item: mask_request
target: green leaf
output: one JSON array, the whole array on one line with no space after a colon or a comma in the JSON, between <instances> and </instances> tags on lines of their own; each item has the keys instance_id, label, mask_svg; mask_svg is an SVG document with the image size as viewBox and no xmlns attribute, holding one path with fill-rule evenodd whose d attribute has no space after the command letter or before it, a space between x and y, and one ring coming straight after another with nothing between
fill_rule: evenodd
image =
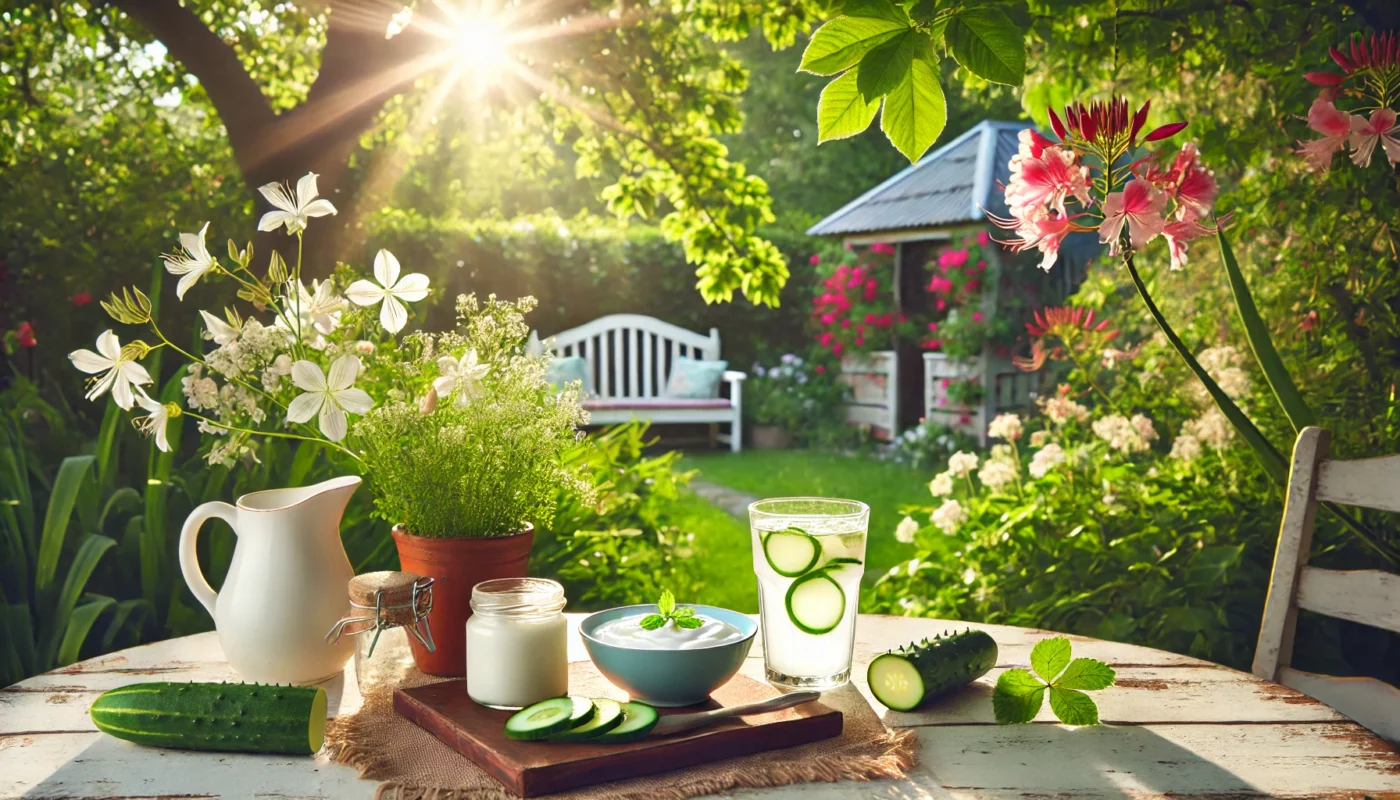
<instances>
[{"instance_id":1,"label":"green leaf","mask_svg":"<svg viewBox=\"0 0 1400 800\"><path fill-rule=\"evenodd\" d=\"M860 133L868 128L879 108L879 101L869 103L862 97L857 85L859 65L830 82L821 93L818 106L818 143L846 138Z\"/></svg>"},{"instance_id":2,"label":"green leaf","mask_svg":"<svg viewBox=\"0 0 1400 800\"><path fill-rule=\"evenodd\" d=\"M1092 658L1082 657L1071 661L1054 683L1055 687L1063 689L1086 690L1096 690L1106 688L1114 683L1115 671L1105 663Z\"/></svg>"},{"instance_id":3,"label":"green leaf","mask_svg":"<svg viewBox=\"0 0 1400 800\"><path fill-rule=\"evenodd\" d=\"M834 75L854 65L873 49L910 29L904 21L864 17L842 16L828 22L816 31L803 53L799 70L818 75Z\"/></svg>"},{"instance_id":4,"label":"green leaf","mask_svg":"<svg viewBox=\"0 0 1400 800\"><path fill-rule=\"evenodd\" d=\"M682 607L674 610L670 616L674 619L678 619L690 617L693 617L695 613L694 608L690 607Z\"/></svg>"},{"instance_id":5,"label":"green leaf","mask_svg":"<svg viewBox=\"0 0 1400 800\"><path fill-rule=\"evenodd\" d=\"M641 620L640 625L646 630L654 630L666 625L667 618L657 614L653 614L645 617Z\"/></svg>"},{"instance_id":6,"label":"green leaf","mask_svg":"<svg viewBox=\"0 0 1400 800\"><path fill-rule=\"evenodd\" d=\"M904 82L886 96L881 117L881 127L891 142L911 163L917 161L937 139L946 125L946 102L938 78L936 64L928 58L920 57L913 60L910 71Z\"/></svg>"},{"instance_id":7,"label":"green leaf","mask_svg":"<svg viewBox=\"0 0 1400 800\"><path fill-rule=\"evenodd\" d=\"M95 461L95 456L66 457L61 464L50 495L39 543L39 551L34 583L36 591L44 591L52 585L56 574L59 557L62 551L71 516L82 485Z\"/></svg>"},{"instance_id":8,"label":"green leaf","mask_svg":"<svg viewBox=\"0 0 1400 800\"><path fill-rule=\"evenodd\" d=\"M974 74L989 81L1016 86L1024 81L1026 61L1024 39L1021 31L1003 11L989 7L976 7L959 11L950 21L945 31L945 40L957 62Z\"/></svg>"},{"instance_id":9,"label":"green leaf","mask_svg":"<svg viewBox=\"0 0 1400 800\"><path fill-rule=\"evenodd\" d=\"M840 9L842 15L854 17L861 17L891 21L903 24L907 27L909 22L908 16L900 6L891 0L847 0Z\"/></svg>"},{"instance_id":10,"label":"green leaf","mask_svg":"<svg viewBox=\"0 0 1400 800\"><path fill-rule=\"evenodd\" d=\"M910 17L915 21L924 22L932 21L936 17L938 3L937 0L917 0L909 10Z\"/></svg>"},{"instance_id":11,"label":"green leaf","mask_svg":"<svg viewBox=\"0 0 1400 800\"><path fill-rule=\"evenodd\" d=\"M692 616L674 618L678 626L685 629L692 629L701 627L703 624L703 619Z\"/></svg>"},{"instance_id":12,"label":"green leaf","mask_svg":"<svg viewBox=\"0 0 1400 800\"><path fill-rule=\"evenodd\" d=\"M1065 724L1079 726L1099 724L1097 705L1088 695L1076 690L1050 687L1050 705L1057 718Z\"/></svg>"},{"instance_id":13,"label":"green leaf","mask_svg":"<svg viewBox=\"0 0 1400 800\"><path fill-rule=\"evenodd\" d=\"M1291 377L1273 343L1267 327L1259 312L1223 230L1219 230L1217 234L1223 262L1238 312L1251 348L1276 398L1292 425L1295 435L1304 428L1316 424L1316 419Z\"/></svg>"},{"instance_id":14,"label":"green leaf","mask_svg":"<svg viewBox=\"0 0 1400 800\"><path fill-rule=\"evenodd\" d=\"M93 596L93 598L74 609L69 619L56 659L56 665L64 666L74 663L79 659L82 646L96 621L115 602L113 598L104 596Z\"/></svg>"},{"instance_id":15,"label":"green leaf","mask_svg":"<svg viewBox=\"0 0 1400 800\"><path fill-rule=\"evenodd\" d=\"M999 677L993 695L993 705L996 721L1000 724L1017 724L1030 722L1040 710L1046 686L1027 670L1016 668L1007 671Z\"/></svg>"},{"instance_id":16,"label":"green leaf","mask_svg":"<svg viewBox=\"0 0 1400 800\"><path fill-rule=\"evenodd\" d=\"M881 97L896 89L909 75L914 56L931 52L931 43L925 35L915 29L908 29L903 33L873 49L860 60L856 87L867 102L877 102Z\"/></svg>"},{"instance_id":17,"label":"green leaf","mask_svg":"<svg viewBox=\"0 0 1400 800\"><path fill-rule=\"evenodd\" d=\"M663 616L670 616L675 608L675 597L669 589L663 591L657 603L659 614Z\"/></svg>"},{"instance_id":18,"label":"green leaf","mask_svg":"<svg viewBox=\"0 0 1400 800\"><path fill-rule=\"evenodd\" d=\"M1071 658L1071 643L1066 637L1055 637L1042 640L1036 644L1031 653L1031 665L1037 675L1047 683L1053 683L1056 677L1065 669Z\"/></svg>"},{"instance_id":19,"label":"green leaf","mask_svg":"<svg viewBox=\"0 0 1400 800\"><path fill-rule=\"evenodd\" d=\"M56 663L59 653L61 639L65 640L69 637L68 628L79 599L84 593L88 580L106 551L117 544L114 539L89 533L83 539L70 564L54 610L51 614L44 617L48 627L40 632L44 640L39 652L46 670Z\"/></svg>"}]
</instances>

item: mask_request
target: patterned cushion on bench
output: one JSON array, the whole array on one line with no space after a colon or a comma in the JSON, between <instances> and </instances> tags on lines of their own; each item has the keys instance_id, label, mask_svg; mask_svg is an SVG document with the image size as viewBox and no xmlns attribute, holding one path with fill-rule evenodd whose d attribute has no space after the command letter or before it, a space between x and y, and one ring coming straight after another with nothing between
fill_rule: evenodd
<instances>
[{"instance_id":1,"label":"patterned cushion on bench","mask_svg":"<svg viewBox=\"0 0 1400 800\"><path fill-rule=\"evenodd\" d=\"M729 399L723 398L701 399L663 398L634 398L592 399L583 401L582 405L584 409L591 411L620 410L681 410L704 409L728 409L732 407Z\"/></svg>"}]
</instances>

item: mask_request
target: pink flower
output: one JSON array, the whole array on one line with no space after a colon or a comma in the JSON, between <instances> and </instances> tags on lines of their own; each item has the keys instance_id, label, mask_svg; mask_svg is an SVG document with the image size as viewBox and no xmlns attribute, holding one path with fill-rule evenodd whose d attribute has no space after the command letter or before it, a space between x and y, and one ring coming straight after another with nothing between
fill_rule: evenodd
<instances>
[{"instance_id":1,"label":"pink flower","mask_svg":"<svg viewBox=\"0 0 1400 800\"><path fill-rule=\"evenodd\" d=\"M877 297L877 290L867 285L863 297L866 302L873 302Z\"/></svg>"},{"instance_id":2,"label":"pink flower","mask_svg":"<svg viewBox=\"0 0 1400 800\"><path fill-rule=\"evenodd\" d=\"M977 242L980 247L987 247L990 241L990 234L984 230L977 233ZM980 260L978 265L983 265L986 263Z\"/></svg>"},{"instance_id":3,"label":"pink flower","mask_svg":"<svg viewBox=\"0 0 1400 800\"><path fill-rule=\"evenodd\" d=\"M944 277L935 276L930 281L928 285L928 289L931 293L938 294L945 294L951 291L953 287L952 281Z\"/></svg>"},{"instance_id":4,"label":"pink flower","mask_svg":"<svg viewBox=\"0 0 1400 800\"><path fill-rule=\"evenodd\" d=\"M1066 216L1065 199L1073 197L1086 207L1089 202L1088 168L1079 164L1074 151L1058 146L1044 147L1041 158L1026 158L1020 154L1013 156L1010 162L1011 174L1005 190L1005 199L1013 214L1020 216L1028 209L1047 205Z\"/></svg>"},{"instance_id":5,"label":"pink flower","mask_svg":"<svg viewBox=\"0 0 1400 800\"><path fill-rule=\"evenodd\" d=\"M824 325L832 325L835 321L835 317L832 313L822 314L821 320Z\"/></svg>"},{"instance_id":6,"label":"pink flower","mask_svg":"<svg viewBox=\"0 0 1400 800\"><path fill-rule=\"evenodd\" d=\"M37 346L37 342L32 325L27 320L19 323L15 330L18 346L26 348L33 348Z\"/></svg>"},{"instance_id":7,"label":"pink flower","mask_svg":"<svg viewBox=\"0 0 1400 800\"><path fill-rule=\"evenodd\" d=\"M1202 166L1196 146L1188 141L1178 154L1169 173L1172 188L1169 190L1178 203L1177 219L1185 221L1202 218L1210 213L1218 188L1210 172Z\"/></svg>"},{"instance_id":8,"label":"pink flower","mask_svg":"<svg viewBox=\"0 0 1400 800\"><path fill-rule=\"evenodd\" d=\"M813 370L818 374L824 374L826 370L823 365L817 365Z\"/></svg>"},{"instance_id":9,"label":"pink flower","mask_svg":"<svg viewBox=\"0 0 1400 800\"><path fill-rule=\"evenodd\" d=\"M938 329L938 322L929 322L927 327L930 332L936 332Z\"/></svg>"},{"instance_id":10,"label":"pink flower","mask_svg":"<svg viewBox=\"0 0 1400 800\"><path fill-rule=\"evenodd\" d=\"M843 319L841 322L841 328L849 328L852 324L850 319Z\"/></svg>"},{"instance_id":11,"label":"pink flower","mask_svg":"<svg viewBox=\"0 0 1400 800\"><path fill-rule=\"evenodd\" d=\"M976 262L976 267L978 271L985 270L987 266L987 262L984 258ZM982 235L987 235L984 231Z\"/></svg>"},{"instance_id":12,"label":"pink flower","mask_svg":"<svg viewBox=\"0 0 1400 800\"><path fill-rule=\"evenodd\" d=\"M1308 114L1308 124L1311 129L1322 134L1321 138L1300 144L1297 154L1302 156L1310 169L1323 172L1328 171L1333 154L1343 147L1352 130L1348 115L1336 109L1332 102L1319 97L1313 103Z\"/></svg>"},{"instance_id":13,"label":"pink flower","mask_svg":"<svg viewBox=\"0 0 1400 800\"><path fill-rule=\"evenodd\" d=\"M1369 121L1360 115L1351 115L1349 143L1353 150L1352 159L1356 165L1364 168L1368 166L1377 143L1382 145L1389 163L1393 168L1400 159L1400 141L1395 135L1400 129L1396 122L1397 114L1393 110L1382 108L1373 112Z\"/></svg>"},{"instance_id":14,"label":"pink flower","mask_svg":"<svg viewBox=\"0 0 1400 800\"><path fill-rule=\"evenodd\" d=\"M947 307L946 301L942 298L937 298L935 305L937 311L944 311Z\"/></svg>"},{"instance_id":15,"label":"pink flower","mask_svg":"<svg viewBox=\"0 0 1400 800\"><path fill-rule=\"evenodd\" d=\"M1214 230L1205 226L1193 219L1172 222L1165 225L1162 232L1168 242L1171 258L1170 268L1174 270L1180 269L1188 263L1186 242L1214 233Z\"/></svg>"},{"instance_id":16,"label":"pink flower","mask_svg":"<svg viewBox=\"0 0 1400 800\"><path fill-rule=\"evenodd\" d=\"M839 342L835 342L831 348L832 352L836 355L840 355L843 349L843 345Z\"/></svg>"},{"instance_id":17,"label":"pink flower","mask_svg":"<svg viewBox=\"0 0 1400 800\"><path fill-rule=\"evenodd\" d=\"M974 312L972 315L972 320L975 322L981 322L983 318L982 312Z\"/></svg>"},{"instance_id":18,"label":"pink flower","mask_svg":"<svg viewBox=\"0 0 1400 800\"><path fill-rule=\"evenodd\" d=\"M1166 194L1145 179L1135 178L1126 185L1123 191L1110 193L1103 202L1104 220L1100 227L1100 242L1110 244L1111 253L1116 253L1123 226L1127 222L1131 246L1135 250L1140 250L1152 239L1161 233L1166 223L1162 213L1168 200Z\"/></svg>"},{"instance_id":19,"label":"pink flower","mask_svg":"<svg viewBox=\"0 0 1400 800\"><path fill-rule=\"evenodd\" d=\"M864 322L869 325L877 325L879 319L877 315L873 313L867 313L864 318Z\"/></svg>"},{"instance_id":20,"label":"pink flower","mask_svg":"<svg viewBox=\"0 0 1400 800\"><path fill-rule=\"evenodd\" d=\"M818 338L819 343L823 346L830 346L834 340L834 335L830 332L823 332Z\"/></svg>"},{"instance_id":21,"label":"pink flower","mask_svg":"<svg viewBox=\"0 0 1400 800\"><path fill-rule=\"evenodd\" d=\"M1042 208L1022 218L1009 220L996 217L989 217L998 226L1009 229L1014 228L1017 238L1001 242L1013 252L1019 252L1033 248L1040 250L1043 256L1040 266L1044 270L1048 271L1057 259L1060 243L1073 229L1072 218L1052 215Z\"/></svg>"},{"instance_id":22,"label":"pink flower","mask_svg":"<svg viewBox=\"0 0 1400 800\"><path fill-rule=\"evenodd\" d=\"M820 265L821 261L821 258L819 254L814 254L810 256L809 263L814 266Z\"/></svg>"},{"instance_id":23,"label":"pink flower","mask_svg":"<svg viewBox=\"0 0 1400 800\"><path fill-rule=\"evenodd\" d=\"M854 345L858 347L864 345L865 341L864 337L857 335L854 340Z\"/></svg>"}]
</instances>

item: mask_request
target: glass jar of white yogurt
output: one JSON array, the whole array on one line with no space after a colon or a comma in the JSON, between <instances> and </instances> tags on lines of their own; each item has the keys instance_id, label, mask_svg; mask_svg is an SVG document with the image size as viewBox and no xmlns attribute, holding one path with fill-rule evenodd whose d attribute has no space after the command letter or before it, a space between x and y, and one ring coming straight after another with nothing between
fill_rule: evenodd
<instances>
[{"instance_id":1,"label":"glass jar of white yogurt","mask_svg":"<svg viewBox=\"0 0 1400 800\"><path fill-rule=\"evenodd\" d=\"M536 578L507 578L484 581L474 587L471 601L472 615L466 623L466 665L468 694L476 702L493 708L516 710L548 698L568 695L567 625L562 612L566 603L563 587L555 581Z\"/></svg>"}]
</instances>

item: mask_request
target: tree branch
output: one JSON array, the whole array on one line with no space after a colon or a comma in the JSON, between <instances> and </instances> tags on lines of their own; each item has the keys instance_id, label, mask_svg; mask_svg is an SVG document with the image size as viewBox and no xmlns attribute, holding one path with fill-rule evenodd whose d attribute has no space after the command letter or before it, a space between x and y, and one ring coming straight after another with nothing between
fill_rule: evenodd
<instances>
[{"instance_id":1,"label":"tree branch","mask_svg":"<svg viewBox=\"0 0 1400 800\"><path fill-rule=\"evenodd\" d=\"M240 164L262 134L275 119L271 106L258 85L247 73L233 48L205 25L192 10L176 0L111 0L113 4L155 36L165 47L169 55L198 79L213 103L229 135L230 143Z\"/></svg>"}]
</instances>

